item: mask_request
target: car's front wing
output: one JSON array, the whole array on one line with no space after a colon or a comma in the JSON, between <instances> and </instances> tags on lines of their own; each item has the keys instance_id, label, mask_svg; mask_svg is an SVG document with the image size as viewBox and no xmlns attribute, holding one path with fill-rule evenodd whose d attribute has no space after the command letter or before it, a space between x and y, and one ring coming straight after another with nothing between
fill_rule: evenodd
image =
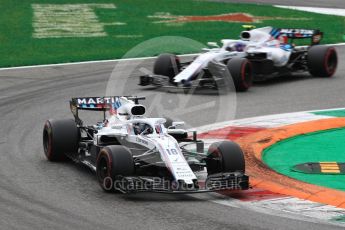
<instances>
[{"instance_id":1,"label":"car's front wing","mask_svg":"<svg viewBox=\"0 0 345 230\"><path fill-rule=\"evenodd\" d=\"M193 186L185 184L179 181L180 182L175 183L170 180L158 177L119 177L114 183L115 189L123 193L149 192L182 194L183 193L196 193L211 192L223 190L245 190L249 189L249 177L242 173L234 172L236 173L221 173L208 176L206 180L200 180L195 182Z\"/></svg>"}]
</instances>

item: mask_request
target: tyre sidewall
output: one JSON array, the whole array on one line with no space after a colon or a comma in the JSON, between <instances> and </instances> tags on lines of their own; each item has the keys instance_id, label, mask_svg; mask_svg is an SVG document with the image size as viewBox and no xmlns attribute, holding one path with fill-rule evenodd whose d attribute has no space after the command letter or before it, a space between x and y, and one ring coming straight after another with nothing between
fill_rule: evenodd
<instances>
[{"instance_id":1,"label":"tyre sidewall","mask_svg":"<svg viewBox=\"0 0 345 230\"><path fill-rule=\"evenodd\" d=\"M46 120L43 130L43 144L44 152L48 160L53 161L63 161L68 160L67 154L76 154L78 150L79 136L79 130L75 123L73 119L66 119L62 120Z\"/></svg>"},{"instance_id":2,"label":"tyre sidewall","mask_svg":"<svg viewBox=\"0 0 345 230\"><path fill-rule=\"evenodd\" d=\"M98 181L103 190L108 192L112 192L116 190L114 186L117 181L119 176L130 176L134 175L135 171L133 159L132 155L129 149L123 146L117 145L119 146L109 146L102 148L97 157L96 164L96 172ZM101 176L101 170L100 166L101 160L105 160L107 165L107 170L106 175L103 179ZM110 182L111 179L111 187L109 188L106 183ZM105 181L104 179L109 180Z\"/></svg>"},{"instance_id":3,"label":"tyre sidewall","mask_svg":"<svg viewBox=\"0 0 345 230\"><path fill-rule=\"evenodd\" d=\"M227 66L228 69L234 82L236 90L237 91L241 92L246 91L252 86L253 78L253 70L251 62L248 59L244 58L233 58L228 61Z\"/></svg>"},{"instance_id":4,"label":"tyre sidewall","mask_svg":"<svg viewBox=\"0 0 345 230\"><path fill-rule=\"evenodd\" d=\"M320 45L309 47L307 60L308 64L308 68L311 75L318 77L332 77L334 74L336 70L338 61L337 54L337 53L334 47ZM333 66L330 70L330 62L333 62Z\"/></svg>"},{"instance_id":5,"label":"tyre sidewall","mask_svg":"<svg viewBox=\"0 0 345 230\"><path fill-rule=\"evenodd\" d=\"M180 68L180 64L179 60L177 56L173 54L166 53L164 54L159 55L155 62L153 70L154 74L166 76L168 76L171 82L174 78L179 72Z\"/></svg>"},{"instance_id":6,"label":"tyre sidewall","mask_svg":"<svg viewBox=\"0 0 345 230\"><path fill-rule=\"evenodd\" d=\"M239 145L234 142L228 141L223 141L221 142L213 143L209 148L208 152L207 169L209 174L225 172L234 172L239 171L245 173L245 164L244 155L242 150ZM219 160L214 160L217 159Z\"/></svg>"}]
</instances>

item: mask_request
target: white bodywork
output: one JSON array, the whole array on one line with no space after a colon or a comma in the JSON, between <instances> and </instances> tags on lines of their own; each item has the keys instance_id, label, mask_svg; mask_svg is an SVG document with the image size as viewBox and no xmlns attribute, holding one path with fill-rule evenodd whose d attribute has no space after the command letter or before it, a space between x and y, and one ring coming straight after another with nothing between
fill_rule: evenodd
<instances>
[{"instance_id":1,"label":"white bodywork","mask_svg":"<svg viewBox=\"0 0 345 230\"><path fill-rule=\"evenodd\" d=\"M174 177L176 181L182 180L187 184L192 184L194 179L197 179L183 155L178 143L175 138L174 138L168 134L168 129L164 127L165 119L163 118L147 118L142 115L135 115L131 114L131 109L134 106L139 106L143 107L124 97L120 97L120 102L121 104L116 113L109 115L106 122L100 127L98 127L98 133L94 135L94 143L96 146L102 136L114 136L124 141L140 145L148 149L148 151L156 149L155 150L160 153L160 156ZM134 126L139 123L149 125L152 129L152 133L136 133ZM180 131L185 132L185 130L181 130Z\"/></svg>"},{"instance_id":2,"label":"white bodywork","mask_svg":"<svg viewBox=\"0 0 345 230\"><path fill-rule=\"evenodd\" d=\"M245 57L250 54L259 53L267 53L267 59L272 60L275 66L280 67L286 65L290 57L291 49L282 49L281 46L282 42L278 39L274 39L270 34L273 28L271 27L264 27L262 28L255 29L248 31L243 31L241 34L241 39L234 40L232 39L225 39L221 40L222 44L222 47L207 49L203 49L205 53L199 55L189 66L182 70L179 74L174 77L174 82L177 83L190 80L194 76L198 74L203 68L207 67L208 63L213 60L217 61L221 61L226 60L232 57ZM243 50L238 51L233 49L238 44L243 45ZM250 35L248 39L245 38L245 34Z\"/></svg>"}]
</instances>

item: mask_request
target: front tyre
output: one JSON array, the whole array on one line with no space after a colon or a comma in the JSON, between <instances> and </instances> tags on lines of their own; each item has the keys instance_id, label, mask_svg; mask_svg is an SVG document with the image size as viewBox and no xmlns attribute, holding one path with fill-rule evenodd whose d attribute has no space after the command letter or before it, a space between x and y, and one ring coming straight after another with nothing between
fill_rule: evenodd
<instances>
[{"instance_id":1,"label":"front tyre","mask_svg":"<svg viewBox=\"0 0 345 230\"><path fill-rule=\"evenodd\" d=\"M240 172L245 173L245 161L243 151L237 143L229 141L222 141L214 143L209 147L206 160L206 164L208 175L219 173L232 172Z\"/></svg>"},{"instance_id":2,"label":"front tyre","mask_svg":"<svg viewBox=\"0 0 345 230\"><path fill-rule=\"evenodd\" d=\"M119 145L112 145L114 146L109 146L102 148L98 155L96 162L96 172L98 181L102 189L107 192L113 192L118 185L114 184L119 182L119 176L132 176L135 170L133 158L131 152L126 147Z\"/></svg>"},{"instance_id":3,"label":"front tyre","mask_svg":"<svg viewBox=\"0 0 345 230\"><path fill-rule=\"evenodd\" d=\"M231 75L235 85L236 91L242 92L246 91L252 86L253 78L253 71L251 62L248 59L244 58L235 58L237 57L230 59L227 64L227 67Z\"/></svg>"},{"instance_id":4,"label":"front tyre","mask_svg":"<svg viewBox=\"0 0 345 230\"><path fill-rule=\"evenodd\" d=\"M334 47L318 45L309 48L308 53L307 61L308 65L308 68L311 75L317 77L329 77L333 76L336 70L337 66L338 59L337 57L337 53Z\"/></svg>"},{"instance_id":5,"label":"front tyre","mask_svg":"<svg viewBox=\"0 0 345 230\"><path fill-rule=\"evenodd\" d=\"M68 159L66 154L76 154L78 151L79 131L77 126L74 120L68 119L61 120L47 120L44 126L43 131L43 146L45 155L49 161L63 161Z\"/></svg>"},{"instance_id":6,"label":"front tyre","mask_svg":"<svg viewBox=\"0 0 345 230\"><path fill-rule=\"evenodd\" d=\"M179 59L176 55L167 53L159 55L154 64L153 73L157 75L159 75L168 76L171 82L173 82L174 77L180 72L181 65Z\"/></svg>"}]
</instances>

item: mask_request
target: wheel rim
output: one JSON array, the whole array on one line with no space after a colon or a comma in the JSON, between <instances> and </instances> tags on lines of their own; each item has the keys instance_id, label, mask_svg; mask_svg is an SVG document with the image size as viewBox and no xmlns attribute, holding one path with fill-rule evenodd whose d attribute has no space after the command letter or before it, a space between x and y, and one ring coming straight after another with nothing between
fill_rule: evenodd
<instances>
[{"instance_id":1,"label":"wheel rim","mask_svg":"<svg viewBox=\"0 0 345 230\"><path fill-rule=\"evenodd\" d=\"M96 171L98 181L103 190L110 192L110 191L114 191L114 183L115 183L112 176L111 175L111 160L109 157L107 152L103 150L102 150L99 155L97 160L97 164Z\"/></svg>"},{"instance_id":2,"label":"wheel rim","mask_svg":"<svg viewBox=\"0 0 345 230\"><path fill-rule=\"evenodd\" d=\"M107 160L103 156L100 160L98 167L99 171L98 169L98 175L99 179L103 182L105 178L109 176L108 170L108 168L109 170Z\"/></svg>"},{"instance_id":3,"label":"wheel rim","mask_svg":"<svg viewBox=\"0 0 345 230\"><path fill-rule=\"evenodd\" d=\"M43 136L43 145L45 153L47 153L48 149L49 142L48 133L45 129Z\"/></svg>"},{"instance_id":4,"label":"wheel rim","mask_svg":"<svg viewBox=\"0 0 345 230\"><path fill-rule=\"evenodd\" d=\"M251 86L252 82L252 74L251 63L249 63L248 61L246 62L242 65L242 80L244 88L249 88Z\"/></svg>"},{"instance_id":5,"label":"wheel rim","mask_svg":"<svg viewBox=\"0 0 345 230\"><path fill-rule=\"evenodd\" d=\"M337 57L336 53L334 49L329 49L329 51L327 53L325 60L325 68L329 76L332 76L334 73L336 69L337 65Z\"/></svg>"},{"instance_id":6,"label":"wheel rim","mask_svg":"<svg viewBox=\"0 0 345 230\"><path fill-rule=\"evenodd\" d=\"M52 145L51 136L49 134L47 129L44 129L43 136L43 144L44 152L47 158L49 159L51 154L51 143Z\"/></svg>"},{"instance_id":7,"label":"wheel rim","mask_svg":"<svg viewBox=\"0 0 345 230\"><path fill-rule=\"evenodd\" d=\"M210 169L211 173L217 173L222 171L223 169L223 160L221 155L218 149L213 149L215 150L212 150L209 156L212 163L211 165L212 165Z\"/></svg>"}]
</instances>

